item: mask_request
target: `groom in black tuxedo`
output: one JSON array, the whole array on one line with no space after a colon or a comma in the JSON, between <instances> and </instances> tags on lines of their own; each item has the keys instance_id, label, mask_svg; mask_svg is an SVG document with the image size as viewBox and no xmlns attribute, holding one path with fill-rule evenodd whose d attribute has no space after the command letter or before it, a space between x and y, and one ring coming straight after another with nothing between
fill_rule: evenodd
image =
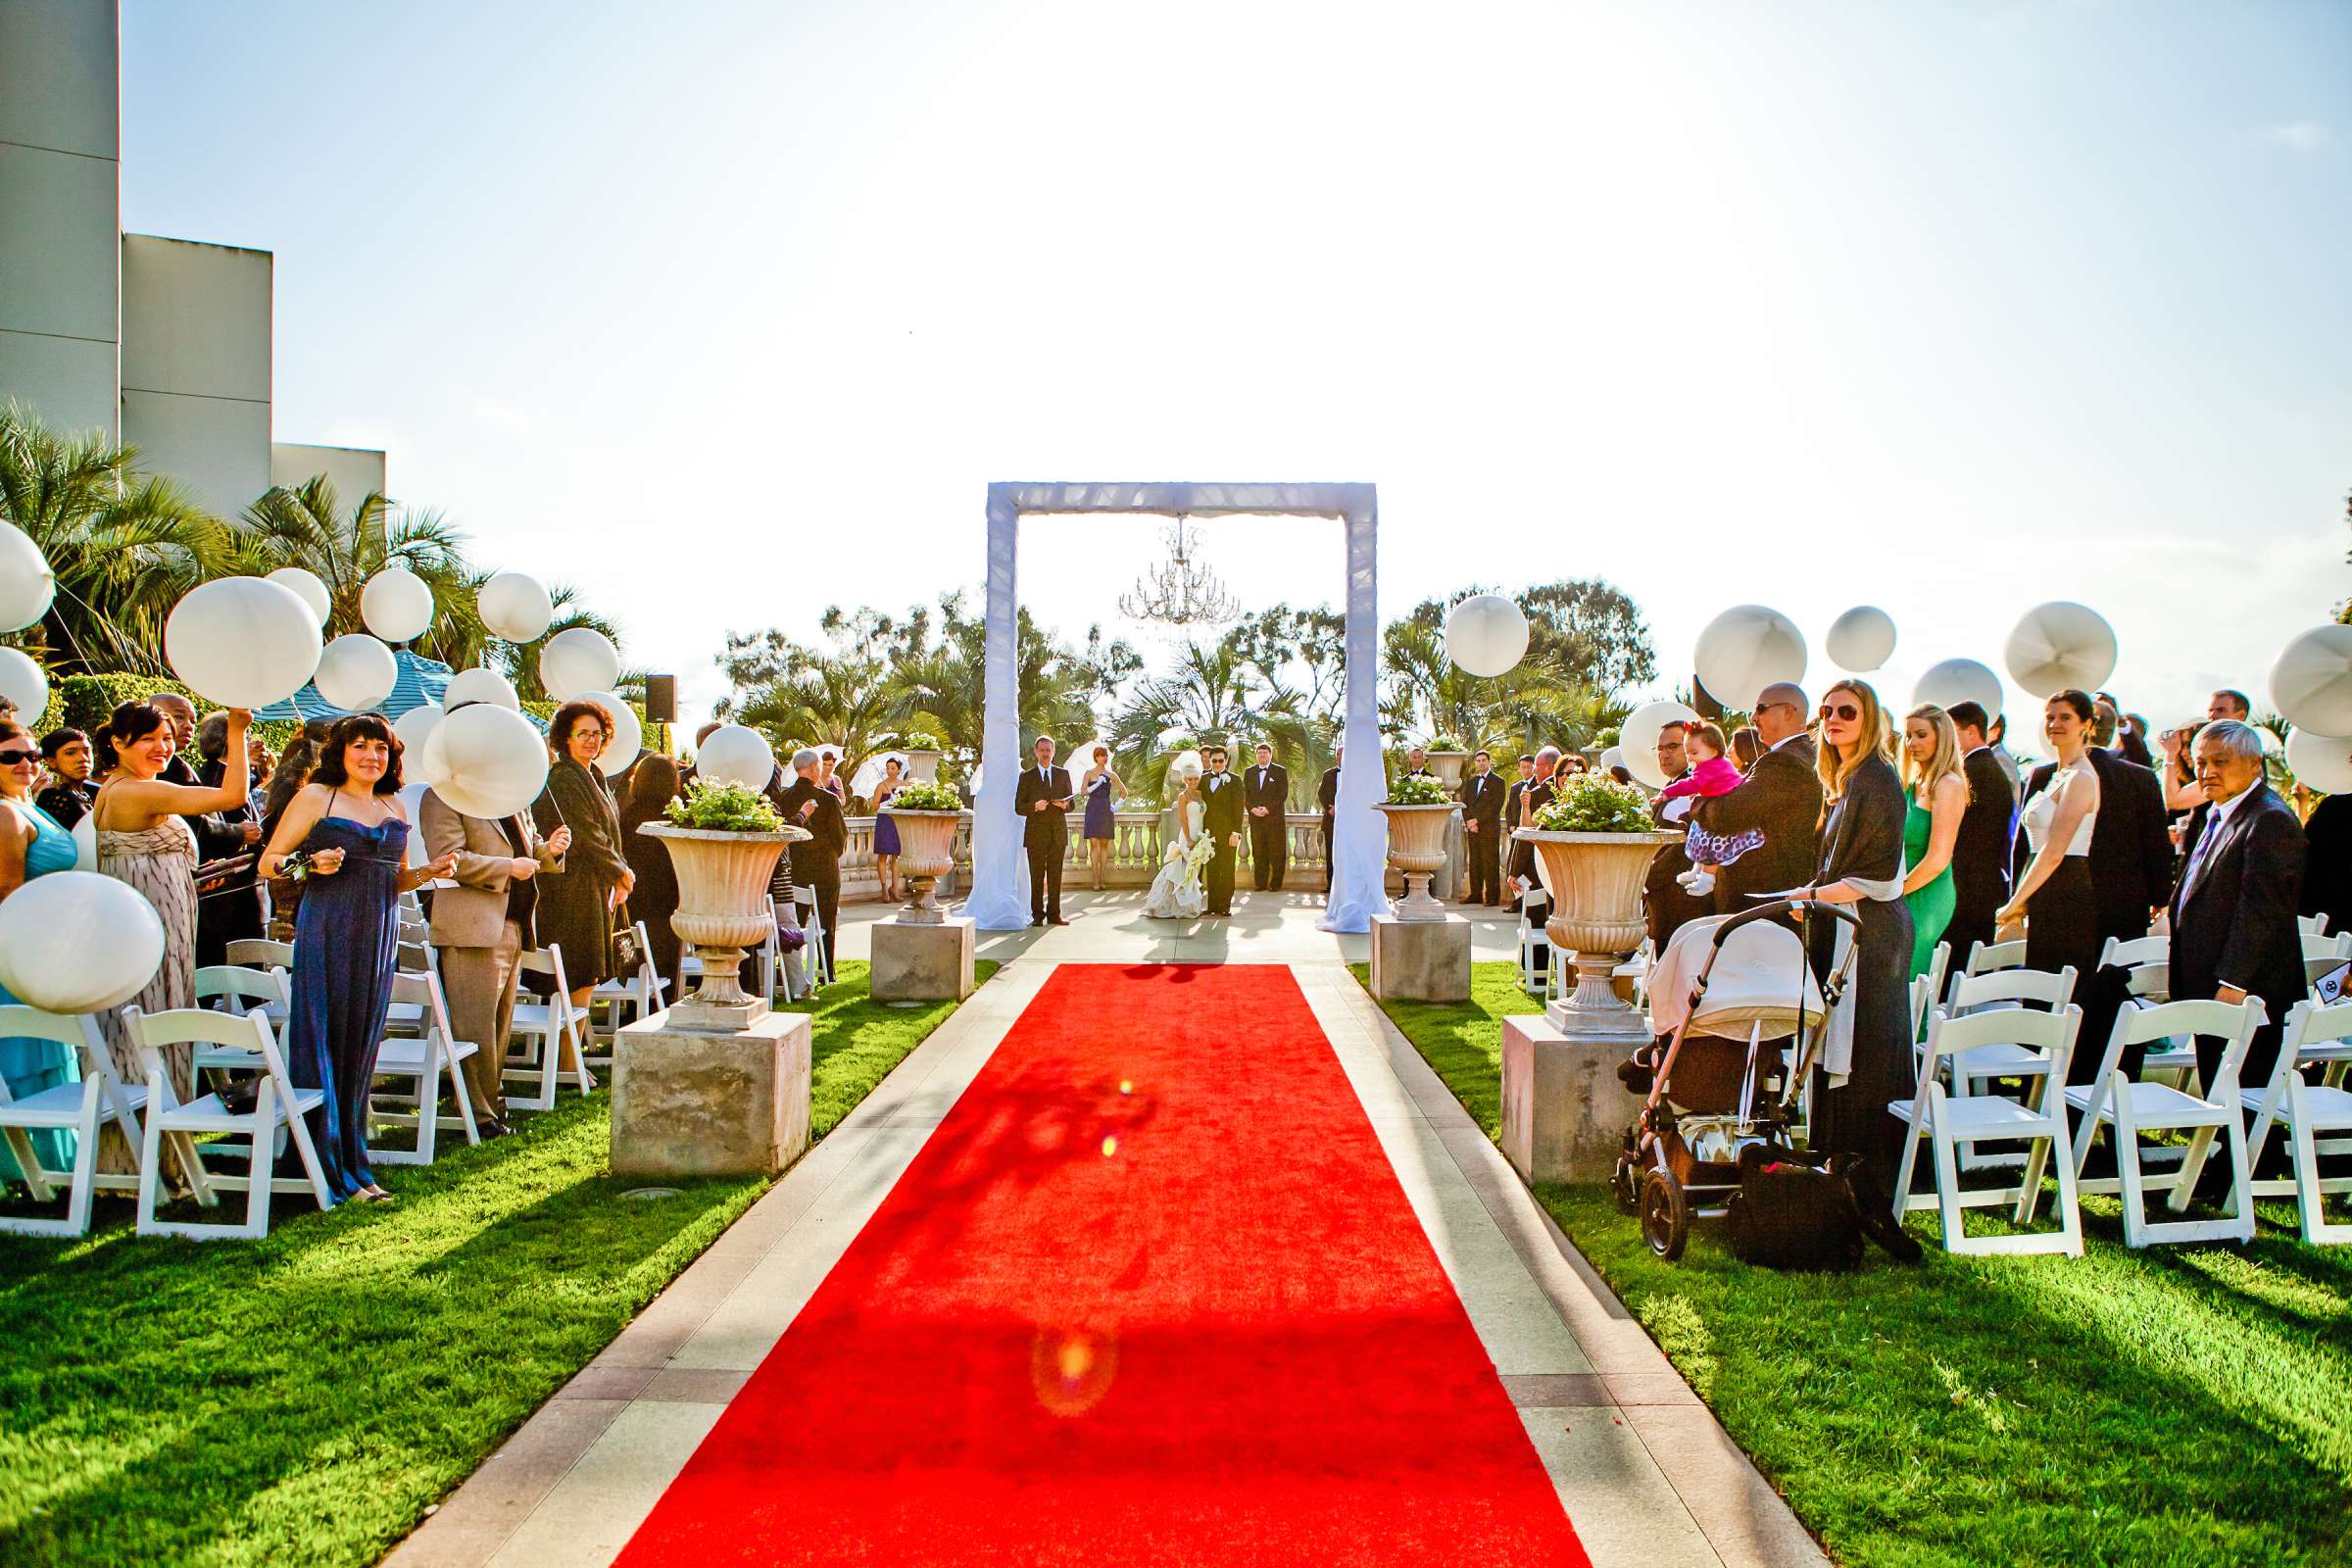
<instances>
[{"instance_id":1,"label":"groom in black tuxedo","mask_svg":"<svg viewBox=\"0 0 2352 1568\"><path fill-rule=\"evenodd\" d=\"M1463 808L1470 886L1469 903L1490 907L1500 904L1500 845L1502 840L1506 786L1492 770L1490 752L1482 748L1472 755L1473 771L1460 788L1459 797Z\"/></svg>"},{"instance_id":2,"label":"groom in black tuxedo","mask_svg":"<svg viewBox=\"0 0 2352 1568\"><path fill-rule=\"evenodd\" d=\"M1244 779L1255 888L1261 891L1281 891L1287 864L1289 776L1286 768L1273 761L1272 747L1262 743L1255 748L1255 761Z\"/></svg>"},{"instance_id":3,"label":"groom in black tuxedo","mask_svg":"<svg viewBox=\"0 0 2352 1568\"><path fill-rule=\"evenodd\" d=\"M1243 782L1227 772L1228 757L1223 747L1211 747L1203 751L1208 772L1200 783L1203 801L1203 829L1215 849L1204 877L1206 913L1212 916L1230 916L1235 881L1236 856L1246 821Z\"/></svg>"},{"instance_id":4,"label":"groom in black tuxedo","mask_svg":"<svg viewBox=\"0 0 2352 1568\"><path fill-rule=\"evenodd\" d=\"M1035 743L1035 766L1024 770L1016 792L1016 809L1022 817L1027 855L1034 926L1066 925L1059 905L1063 866L1067 849L1067 812L1075 796L1067 769L1054 765L1055 744L1050 736L1040 735Z\"/></svg>"}]
</instances>

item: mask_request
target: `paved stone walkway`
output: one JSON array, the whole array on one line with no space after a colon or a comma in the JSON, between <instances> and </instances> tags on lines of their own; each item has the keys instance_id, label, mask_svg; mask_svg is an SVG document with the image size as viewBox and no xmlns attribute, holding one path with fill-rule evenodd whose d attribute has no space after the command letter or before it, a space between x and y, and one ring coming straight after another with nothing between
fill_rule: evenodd
<instances>
[{"instance_id":1,"label":"paved stone walkway","mask_svg":"<svg viewBox=\"0 0 2352 1568\"><path fill-rule=\"evenodd\" d=\"M1110 894L1066 928L990 938L989 956L1012 959L389 1557L390 1568L454 1568L480 1564L600 1568L612 1559L1059 961L1134 961L1258 957L1291 964L1595 1565L1821 1565L1827 1559L1642 1331L1531 1198L1487 1138L1343 966L1348 941L1314 931L1307 903L1266 899L1229 925L1168 934L1122 930L1141 910ZM863 931L845 921L844 955L862 948Z\"/></svg>"}]
</instances>

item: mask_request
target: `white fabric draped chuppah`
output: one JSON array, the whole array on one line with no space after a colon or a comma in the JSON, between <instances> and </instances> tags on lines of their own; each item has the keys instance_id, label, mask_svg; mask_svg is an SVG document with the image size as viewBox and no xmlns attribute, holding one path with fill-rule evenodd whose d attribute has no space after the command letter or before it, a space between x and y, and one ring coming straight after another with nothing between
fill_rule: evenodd
<instances>
[{"instance_id":1,"label":"white fabric draped chuppah","mask_svg":"<svg viewBox=\"0 0 2352 1568\"><path fill-rule=\"evenodd\" d=\"M984 771L974 808L972 889L962 907L985 930L1011 930L1029 925L1025 856L1012 795L1023 764L1024 737L1019 733L1015 645L1018 528L1022 514L1135 514L1153 516L1313 515L1334 517L1344 525L1347 578L1346 636L1347 669L1345 754L1335 817L1331 894L1320 926L1336 932L1365 932L1383 898L1385 826L1373 807L1385 792L1377 719L1377 501L1372 484L1274 483L1252 484L1007 482L989 485L987 508L988 554L985 660Z\"/></svg>"}]
</instances>

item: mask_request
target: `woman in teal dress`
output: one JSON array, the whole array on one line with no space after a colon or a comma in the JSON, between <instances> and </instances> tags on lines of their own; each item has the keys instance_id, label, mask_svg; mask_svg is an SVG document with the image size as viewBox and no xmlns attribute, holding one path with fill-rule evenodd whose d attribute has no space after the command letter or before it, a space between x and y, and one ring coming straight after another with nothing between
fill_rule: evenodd
<instances>
[{"instance_id":1,"label":"woman in teal dress","mask_svg":"<svg viewBox=\"0 0 2352 1568\"><path fill-rule=\"evenodd\" d=\"M0 902L28 880L74 867L77 854L72 834L31 802L39 767L39 750L30 732L13 721L0 719ZM12 1097L21 1098L80 1079L80 1064L72 1053L52 1042L32 1039L0 1039L0 1075ZM77 1135L69 1129L30 1132L35 1156L49 1171L71 1170L77 1151ZM19 1178L19 1166L6 1141L0 1141L0 1181ZM18 1002L0 986L0 1005Z\"/></svg>"},{"instance_id":2,"label":"woman in teal dress","mask_svg":"<svg viewBox=\"0 0 2352 1568\"><path fill-rule=\"evenodd\" d=\"M1955 725L1944 710L1930 704L1914 710L1906 718L1903 748L1908 800L1904 828L1904 898L1911 910L1914 930L1910 974L1914 978L1926 974L1957 906L1951 859L1969 796Z\"/></svg>"}]
</instances>

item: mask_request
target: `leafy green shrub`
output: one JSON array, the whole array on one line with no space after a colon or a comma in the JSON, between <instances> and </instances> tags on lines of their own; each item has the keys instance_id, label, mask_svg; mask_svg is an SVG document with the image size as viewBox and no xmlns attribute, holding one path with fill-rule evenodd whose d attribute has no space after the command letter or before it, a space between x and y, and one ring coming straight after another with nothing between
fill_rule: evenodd
<instances>
[{"instance_id":1,"label":"leafy green shrub","mask_svg":"<svg viewBox=\"0 0 2352 1568\"><path fill-rule=\"evenodd\" d=\"M917 730L899 735L894 744L896 748L907 750L945 751L945 742L938 736L928 731Z\"/></svg>"},{"instance_id":2,"label":"leafy green shrub","mask_svg":"<svg viewBox=\"0 0 2352 1568\"><path fill-rule=\"evenodd\" d=\"M1435 753L1449 752L1466 753L1472 749L1456 736L1448 734L1441 734L1428 741L1425 751Z\"/></svg>"},{"instance_id":3,"label":"leafy green shrub","mask_svg":"<svg viewBox=\"0 0 2352 1568\"><path fill-rule=\"evenodd\" d=\"M1390 787L1388 804L1419 806L1451 805L1454 799L1442 781L1433 775L1418 774L1399 777Z\"/></svg>"},{"instance_id":4,"label":"leafy green shrub","mask_svg":"<svg viewBox=\"0 0 2352 1568\"><path fill-rule=\"evenodd\" d=\"M962 802L956 792L945 784L916 780L904 785L886 804L885 810L962 810Z\"/></svg>"},{"instance_id":5,"label":"leafy green shrub","mask_svg":"<svg viewBox=\"0 0 2352 1568\"><path fill-rule=\"evenodd\" d=\"M1535 824L1543 830L1573 832L1641 832L1654 829L1646 797L1639 789L1598 774L1573 775L1552 801L1536 811Z\"/></svg>"},{"instance_id":6,"label":"leafy green shrub","mask_svg":"<svg viewBox=\"0 0 2352 1568\"><path fill-rule=\"evenodd\" d=\"M737 832L773 832L784 825L764 797L739 784L697 779L684 799L671 801L665 814L673 825L703 830Z\"/></svg>"}]
</instances>

